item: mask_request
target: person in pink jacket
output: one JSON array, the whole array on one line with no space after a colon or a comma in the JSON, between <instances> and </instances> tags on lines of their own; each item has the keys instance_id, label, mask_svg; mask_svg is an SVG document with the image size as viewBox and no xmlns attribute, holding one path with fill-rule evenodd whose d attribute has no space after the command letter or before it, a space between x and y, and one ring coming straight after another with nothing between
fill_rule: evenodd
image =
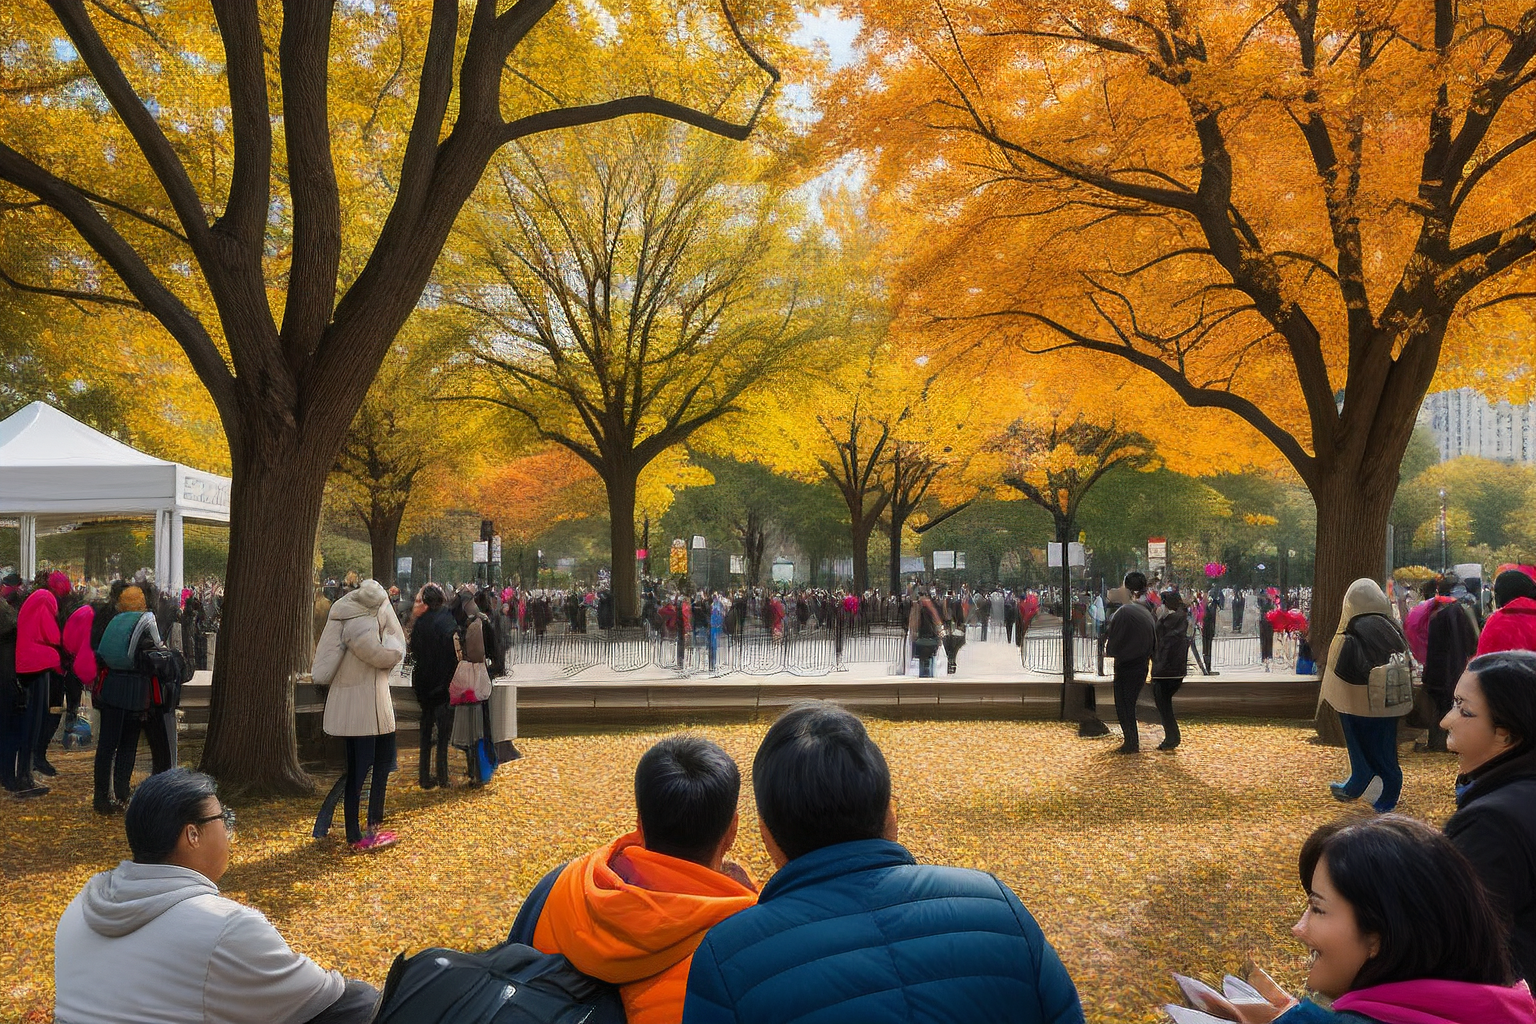
<instances>
[{"instance_id":1,"label":"person in pink jacket","mask_svg":"<svg viewBox=\"0 0 1536 1024\"><path fill-rule=\"evenodd\" d=\"M46 759L46 750L52 731L47 728L49 714L53 705L62 706L62 636L58 621L58 599L70 592L70 581L65 573L56 571L49 575L46 587L40 587L25 599L18 614L16 665L18 684L27 691L26 737L17 756L17 778L30 784L33 771L51 777L57 772Z\"/></svg>"},{"instance_id":2,"label":"person in pink jacket","mask_svg":"<svg viewBox=\"0 0 1536 1024\"><path fill-rule=\"evenodd\" d=\"M92 630L97 612L90 604L82 604L67 615L62 631L62 645L64 649L65 675L64 683L65 701L64 735L61 742L67 751L75 738L75 729L83 692L87 690L94 692L98 673L97 661L91 643Z\"/></svg>"},{"instance_id":3,"label":"person in pink jacket","mask_svg":"<svg viewBox=\"0 0 1536 1024\"><path fill-rule=\"evenodd\" d=\"M1519 569L1509 569L1499 574L1494 583L1494 594L1497 610L1489 617L1479 638L1476 652L1479 656L1490 653L1512 650L1536 650L1536 579Z\"/></svg>"}]
</instances>

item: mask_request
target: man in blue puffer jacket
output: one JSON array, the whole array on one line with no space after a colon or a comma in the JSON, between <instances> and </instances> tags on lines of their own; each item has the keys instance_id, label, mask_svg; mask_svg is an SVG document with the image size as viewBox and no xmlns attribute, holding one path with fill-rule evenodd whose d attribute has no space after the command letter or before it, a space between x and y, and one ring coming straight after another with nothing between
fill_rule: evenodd
<instances>
[{"instance_id":1,"label":"man in blue puffer jacket","mask_svg":"<svg viewBox=\"0 0 1536 1024\"><path fill-rule=\"evenodd\" d=\"M813 701L793 707L770 728L753 762L753 782L764 843L779 869L760 892L759 903L711 927L695 953L688 979L682 1024L806 1024L911 1022L969 1024L1082 1024L1084 1016L1074 984L1035 921L1010 889L989 873L920 864L898 842L887 763L857 717L835 705Z\"/></svg>"}]
</instances>

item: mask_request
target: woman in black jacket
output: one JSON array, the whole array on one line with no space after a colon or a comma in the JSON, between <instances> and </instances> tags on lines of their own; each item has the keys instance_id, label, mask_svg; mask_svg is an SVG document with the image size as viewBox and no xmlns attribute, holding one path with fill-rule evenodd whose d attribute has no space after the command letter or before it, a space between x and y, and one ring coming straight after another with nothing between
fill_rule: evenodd
<instances>
[{"instance_id":1,"label":"woman in black jacket","mask_svg":"<svg viewBox=\"0 0 1536 1024\"><path fill-rule=\"evenodd\" d=\"M1190 643L1190 616L1178 590L1169 589L1161 594L1164 612L1156 624L1154 653L1151 672L1154 699L1165 733L1164 741L1158 745L1158 750L1171 751L1179 745L1181 736L1173 708L1173 697L1181 686L1187 671L1187 659Z\"/></svg>"},{"instance_id":2,"label":"woman in black jacket","mask_svg":"<svg viewBox=\"0 0 1536 1024\"><path fill-rule=\"evenodd\" d=\"M1470 862L1511 925L1511 945L1519 974L1529 982L1536 982L1536 652L1509 650L1473 658L1455 686L1453 705L1440 724L1448 732L1448 749L1456 753L1460 772L1455 785L1458 810L1446 823L1444 832Z\"/></svg>"}]
</instances>

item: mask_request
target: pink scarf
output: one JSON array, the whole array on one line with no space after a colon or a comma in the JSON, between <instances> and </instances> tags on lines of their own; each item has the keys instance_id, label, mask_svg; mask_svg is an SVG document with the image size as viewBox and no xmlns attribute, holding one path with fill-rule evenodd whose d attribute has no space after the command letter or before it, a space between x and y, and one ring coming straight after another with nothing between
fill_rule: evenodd
<instances>
[{"instance_id":1,"label":"pink scarf","mask_svg":"<svg viewBox=\"0 0 1536 1024\"><path fill-rule=\"evenodd\" d=\"M1536 1002L1524 981L1508 987L1435 979L1420 979L1374 986L1343 994L1333 1004L1333 1010L1358 1013L1388 1024L1536 1024Z\"/></svg>"}]
</instances>

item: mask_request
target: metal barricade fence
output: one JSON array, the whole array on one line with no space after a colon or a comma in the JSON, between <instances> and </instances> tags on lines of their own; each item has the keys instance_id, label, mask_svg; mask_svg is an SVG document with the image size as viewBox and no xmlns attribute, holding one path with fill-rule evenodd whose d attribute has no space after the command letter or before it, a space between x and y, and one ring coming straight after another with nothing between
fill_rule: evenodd
<instances>
[{"instance_id":1,"label":"metal barricade fence","mask_svg":"<svg viewBox=\"0 0 1536 1024\"><path fill-rule=\"evenodd\" d=\"M749 628L736 635L722 631L711 640L710 630L697 630L681 636L632 627L585 633L549 632L541 636L528 632L512 635L505 657L508 669L518 665L555 665L567 678L601 665L617 672L631 672L650 667L673 671L680 676L768 675L780 673L802 676L828 675L851 663L884 664L891 673L901 673L906 660L907 644L904 629L877 624L844 628L826 627L801 630L792 627L777 637L759 628Z\"/></svg>"},{"instance_id":2,"label":"metal barricade fence","mask_svg":"<svg viewBox=\"0 0 1536 1024\"><path fill-rule=\"evenodd\" d=\"M1211 667L1219 671L1224 668L1258 667L1263 664L1259 636L1217 636L1212 643ZM1060 674L1062 670L1062 646L1060 634L1053 632L1026 635L1023 656L1024 668L1044 674ZM1101 638L1073 636L1074 665L1077 672L1092 674L1098 669L1098 647ZM1200 674L1193 649L1188 658L1189 676ZM1278 659L1283 655L1281 638L1277 635L1272 655ZM1196 645L1203 658L1203 646L1197 636Z\"/></svg>"}]
</instances>

